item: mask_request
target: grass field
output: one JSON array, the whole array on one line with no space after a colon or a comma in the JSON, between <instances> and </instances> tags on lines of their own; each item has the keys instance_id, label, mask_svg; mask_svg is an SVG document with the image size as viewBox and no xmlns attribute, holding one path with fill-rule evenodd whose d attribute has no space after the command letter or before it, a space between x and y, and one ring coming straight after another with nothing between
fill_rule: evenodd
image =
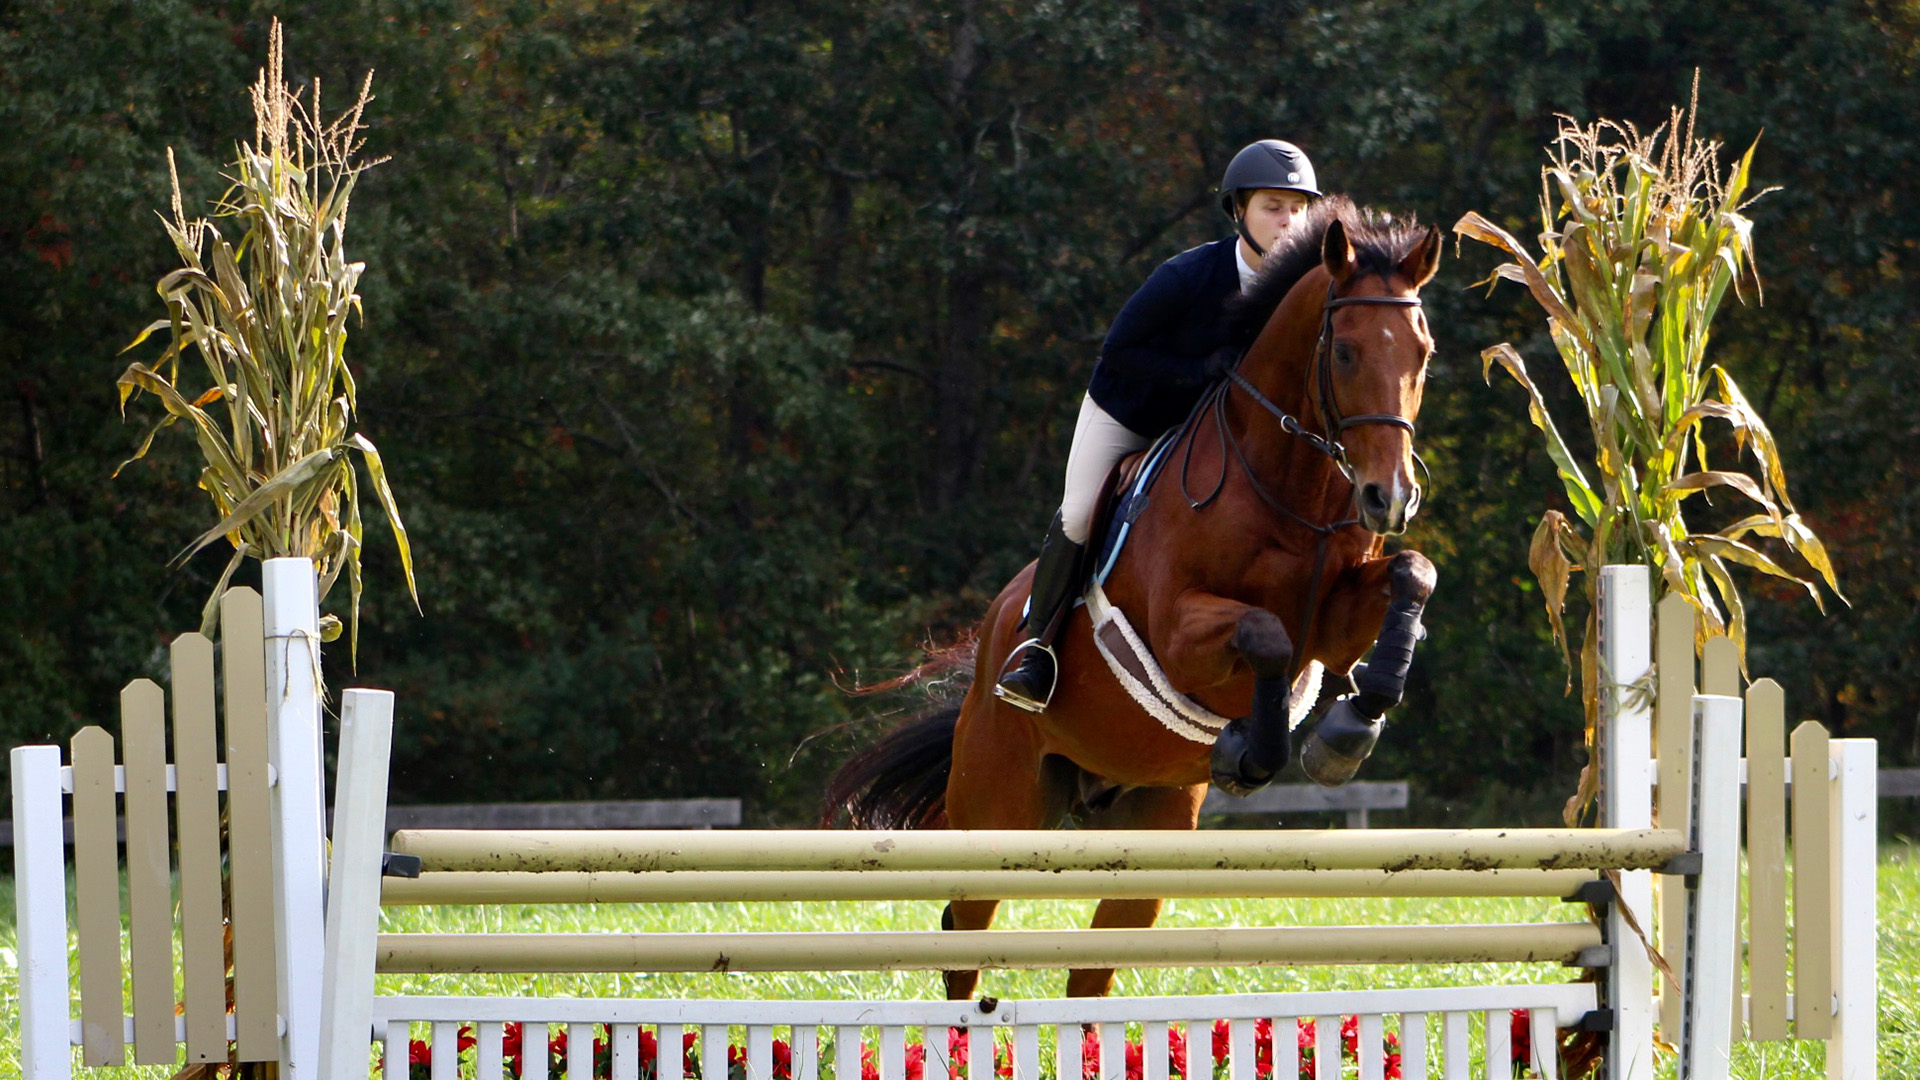
<instances>
[{"instance_id":1,"label":"grass field","mask_svg":"<svg viewBox=\"0 0 1920 1080\"><path fill-rule=\"evenodd\" d=\"M681 930L920 930L938 924L939 904L922 902L895 903L644 905L387 909L384 926L393 931L553 932ZM930 973L726 974L722 975L381 977L382 992L644 997L807 998L891 997L930 1000L940 995L938 976ZM1163 926L1391 924L1418 922L1514 922L1578 920L1582 913L1573 905L1526 899L1481 900L1182 900L1169 903ZM1400 987L1567 980L1568 971L1553 965L1453 965L1399 967L1136 970L1122 973L1116 992L1125 995ZM1920 1078L1920 847L1899 843L1882 847L1879 880L1881 1077ZM1737 1047L1735 1076L1769 1080L1823 1075L1824 1050L1816 1044L1741 1044ZM17 1073L19 1044L12 919L0 928L0 1077ZM1030 901L1006 904L999 925L1021 929L1083 924L1092 902ZM1058 996L1063 986L1059 973L989 972L981 992L1005 998ZM0 878L0 903L12 911L11 878ZM149 1067L131 1074L158 1080L170 1070Z\"/></svg>"}]
</instances>

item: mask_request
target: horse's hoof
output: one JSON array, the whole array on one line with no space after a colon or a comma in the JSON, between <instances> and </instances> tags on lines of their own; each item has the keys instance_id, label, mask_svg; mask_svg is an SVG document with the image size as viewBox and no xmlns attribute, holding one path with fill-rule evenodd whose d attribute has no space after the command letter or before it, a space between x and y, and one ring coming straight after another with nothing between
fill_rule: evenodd
<instances>
[{"instance_id":1,"label":"horse's hoof","mask_svg":"<svg viewBox=\"0 0 1920 1080\"><path fill-rule=\"evenodd\" d=\"M1383 723L1378 719L1367 720L1353 711L1350 697L1339 698L1311 731L1302 748L1302 767L1309 777L1323 786L1334 787L1349 782L1376 745Z\"/></svg>"},{"instance_id":2,"label":"horse's hoof","mask_svg":"<svg viewBox=\"0 0 1920 1080\"><path fill-rule=\"evenodd\" d=\"M1234 797L1245 797L1261 789L1271 782L1277 770L1260 770L1247 761L1251 747L1247 732L1248 724L1244 717L1232 721L1220 732L1212 748L1210 762L1211 783L1215 787Z\"/></svg>"}]
</instances>

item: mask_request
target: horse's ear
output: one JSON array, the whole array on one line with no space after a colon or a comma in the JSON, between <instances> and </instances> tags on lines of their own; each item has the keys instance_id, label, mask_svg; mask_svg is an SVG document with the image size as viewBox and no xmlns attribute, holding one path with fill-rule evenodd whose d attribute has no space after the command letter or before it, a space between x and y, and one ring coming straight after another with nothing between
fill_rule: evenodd
<instances>
[{"instance_id":1,"label":"horse's ear","mask_svg":"<svg viewBox=\"0 0 1920 1080\"><path fill-rule=\"evenodd\" d=\"M1357 256L1349 240L1344 223L1335 216L1330 222L1324 235L1322 249L1323 263L1335 283L1344 283L1355 267Z\"/></svg>"},{"instance_id":2,"label":"horse's ear","mask_svg":"<svg viewBox=\"0 0 1920 1080\"><path fill-rule=\"evenodd\" d=\"M1416 289L1422 286L1434 276L1437 270L1443 247L1443 235L1437 226L1429 226L1424 237L1419 241L1398 267L1398 274L1412 283Z\"/></svg>"}]
</instances>

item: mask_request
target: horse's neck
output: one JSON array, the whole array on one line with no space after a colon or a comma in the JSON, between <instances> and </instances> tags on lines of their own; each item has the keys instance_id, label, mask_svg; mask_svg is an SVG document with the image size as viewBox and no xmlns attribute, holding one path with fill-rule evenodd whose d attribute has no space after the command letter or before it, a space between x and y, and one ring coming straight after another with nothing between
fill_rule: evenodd
<instances>
[{"instance_id":1,"label":"horse's neck","mask_svg":"<svg viewBox=\"0 0 1920 1080\"><path fill-rule=\"evenodd\" d=\"M1326 270L1317 268L1307 274L1286 294L1249 352L1241 373L1267 398L1298 421L1305 430L1327 438L1315 400L1314 365L1328 283ZM1231 394L1228 418L1259 478L1295 512L1316 519L1341 508L1351 498L1331 458L1305 438L1284 432L1279 421L1248 395Z\"/></svg>"}]
</instances>

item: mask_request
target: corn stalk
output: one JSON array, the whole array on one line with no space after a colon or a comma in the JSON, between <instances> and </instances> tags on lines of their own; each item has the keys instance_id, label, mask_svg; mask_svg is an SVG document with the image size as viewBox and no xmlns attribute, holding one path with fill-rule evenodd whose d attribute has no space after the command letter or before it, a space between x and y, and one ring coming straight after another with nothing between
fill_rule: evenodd
<instances>
[{"instance_id":1,"label":"corn stalk","mask_svg":"<svg viewBox=\"0 0 1920 1080\"><path fill-rule=\"evenodd\" d=\"M240 144L227 191L214 205L211 217L230 222L238 240L229 240L212 218L186 218L171 149L167 155L172 185L171 215L162 222L183 264L156 284L168 314L144 328L123 353L164 329L171 336L156 363L131 362L117 381L123 415L129 398L142 392L158 399L166 412L147 431L127 464L146 455L159 431L185 421L206 460L197 485L210 496L220 519L175 557L176 566L219 539L232 545L233 554L203 610L203 631L213 630L220 594L243 558L308 557L315 563L323 599L344 570L348 580L350 641L356 654L360 603L362 530L356 455L394 532L409 591L418 603L408 538L375 444L353 429L357 388L345 358L349 314L361 312L356 286L365 264L346 260L343 244L350 197L360 171L374 163L359 161L361 117L370 97L371 73L351 108L330 124L322 122L317 79L306 102L282 82L282 30L274 22L267 66L252 89L256 126L254 141ZM207 381L188 388L180 364L189 351L202 362ZM322 619L323 638L337 639L342 622L331 614Z\"/></svg>"},{"instance_id":2,"label":"corn stalk","mask_svg":"<svg viewBox=\"0 0 1920 1080\"><path fill-rule=\"evenodd\" d=\"M1696 102L1645 138L1631 125L1603 120L1584 127L1564 116L1543 172L1541 255L1533 256L1517 238L1476 212L1466 214L1454 227L1457 234L1495 246L1511 258L1488 278L1521 283L1546 313L1549 334L1588 421L1593 457L1583 462L1562 436L1520 352L1505 342L1482 351L1484 379L1497 364L1527 392L1530 422L1541 432L1573 515L1546 509L1532 538L1529 559L1572 682L1563 604L1574 574L1583 574L1590 608L1579 665L1589 750L1593 749L1600 683L1594 615L1599 566L1638 562L1656 571L1656 598L1671 589L1697 608L1702 635L1726 633L1745 657L1746 610L1731 570L1735 564L1798 584L1824 612L1819 582L1839 596L1830 559L1820 540L1795 510L1775 440L1728 370L1706 360L1710 324L1730 289L1738 296L1743 277L1760 290L1752 252L1752 224L1742 211L1764 191L1749 197L1752 146L1722 178L1718 143L1693 138ZM1590 801L1598 780L1589 768L1566 816L1573 823ZM1717 511L1717 529L1703 521L1713 494L1727 494L1740 511ZM1724 425L1733 447L1726 460L1709 460L1729 443L1710 440L1709 423ZM1782 548L1798 557L1805 572L1781 565Z\"/></svg>"}]
</instances>

